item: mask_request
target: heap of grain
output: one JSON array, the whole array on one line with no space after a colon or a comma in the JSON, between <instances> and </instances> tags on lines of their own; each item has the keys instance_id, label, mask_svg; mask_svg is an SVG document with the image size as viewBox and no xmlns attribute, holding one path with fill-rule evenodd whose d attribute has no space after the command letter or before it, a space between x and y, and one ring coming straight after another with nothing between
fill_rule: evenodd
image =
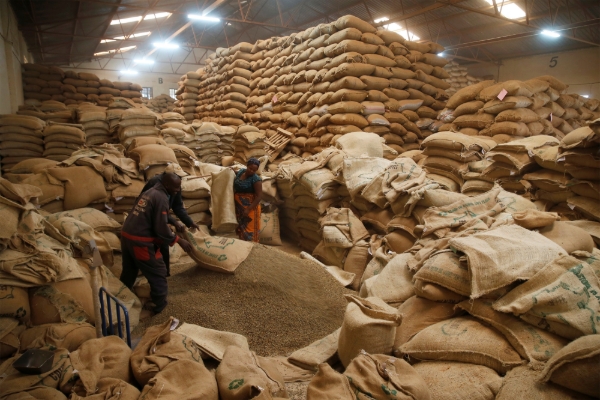
<instances>
[{"instance_id":1,"label":"heap of grain","mask_svg":"<svg viewBox=\"0 0 600 400\"><path fill-rule=\"evenodd\" d=\"M174 110L175 106L175 100L170 96L165 94L161 94L161 95L154 97L151 99L142 98L142 103L146 106L153 111L157 113L166 113Z\"/></svg>"},{"instance_id":2,"label":"heap of grain","mask_svg":"<svg viewBox=\"0 0 600 400\"><path fill-rule=\"evenodd\" d=\"M462 66L454 61L450 61L444 68L450 76L450 77L444 80L452 86L446 90L449 95L453 95L455 93L460 89L464 88L468 86L476 84L485 80L484 78L475 77L468 74L468 70L467 67Z\"/></svg>"},{"instance_id":3,"label":"heap of grain","mask_svg":"<svg viewBox=\"0 0 600 400\"><path fill-rule=\"evenodd\" d=\"M183 115L188 123L194 119L194 113L196 109L196 105L202 76L199 72L190 71L181 77L180 85L176 93L177 101L173 102L174 107L172 111L177 112Z\"/></svg>"},{"instance_id":4,"label":"heap of grain","mask_svg":"<svg viewBox=\"0 0 600 400\"><path fill-rule=\"evenodd\" d=\"M69 105L88 101L103 106L107 106L109 101L114 97L126 97L137 103L141 103L141 85L129 82L113 82L103 79L92 73L69 71L64 71L58 67L27 63L23 65L23 73L22 71L24 95L25 100L52 100Z\"/></svg>"},{"instance_id":5,"label":"heap of grain","mask_svg":"<svg viewBox=\"0 0 600 400\"><path fill-rule=\"evenodd\" d=\"M5 115L0 118L0 151L2 172L6 172L17 163L31 158L42 157L44 150L44 146L43 131L47 124L42 120L36 117L20 115Z\"/></svg>"}]
</instances>

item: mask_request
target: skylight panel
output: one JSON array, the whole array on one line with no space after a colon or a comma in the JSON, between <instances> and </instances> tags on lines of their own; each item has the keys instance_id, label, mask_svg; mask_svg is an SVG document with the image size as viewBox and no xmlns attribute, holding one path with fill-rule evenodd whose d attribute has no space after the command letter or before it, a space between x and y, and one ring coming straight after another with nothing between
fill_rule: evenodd
<instances>
[{"instance_id":1,"label":"skylight panel","mask_svg":"<svg viewBox=\"0 0 600 400\"><path fill-rule=\"evenodd\" d=\"M526 15L525 11L519 6L506 0L496 0L496 4L499 11L501 15L507 18L511 19L515 19L524 18ZM493 0L485 0L488 4L493 5Z\"/></svg>"},{"instance_id":2,"label":"skylight panel","mask_svg":"<svg viewBox=\"0 0 600 400\"><path fill-rule=\"evenodd\" d=\"M121 19L112 20L110 24L112 25L123 24L124 24L141 21L143 16L134 16L136 17L132 17ZM168 17L172 14L168 12L162 12L160 13L149 14L142 19L147 20L150 20Z\"/></svg>"},{"instance_id":3,"label":"skylight panel","mask_svg":"<svg viewBox=\"0 0 600 400\"><path fill-rule=\"evenodd\" d=\"M384 29L392 31L397 33L404 37L407 40L413 41L420 40L420 37L409 31L401 27L398 23L393 22L382 26ZM382 17L374 20L375 24L376 23L388 21L390 19L387 17Z\"/></svg>"}]
</instances>

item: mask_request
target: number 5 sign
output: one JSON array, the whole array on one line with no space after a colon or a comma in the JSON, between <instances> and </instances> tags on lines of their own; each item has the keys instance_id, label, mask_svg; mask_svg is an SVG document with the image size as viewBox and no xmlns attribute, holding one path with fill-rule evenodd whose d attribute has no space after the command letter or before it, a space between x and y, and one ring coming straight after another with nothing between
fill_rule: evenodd
<instances>
[{"instance_id":1,"label":"number 5 sign","mask_svg":"<svg viewBox=\"0 0 600 400\"><path fill-rule=\"evenodd\" d=\"M558 60L557 61L558 57L559 56L555 56L551 58L550 62L549 67L552 68L556 67Z\"/></svg>"}]
</instances>

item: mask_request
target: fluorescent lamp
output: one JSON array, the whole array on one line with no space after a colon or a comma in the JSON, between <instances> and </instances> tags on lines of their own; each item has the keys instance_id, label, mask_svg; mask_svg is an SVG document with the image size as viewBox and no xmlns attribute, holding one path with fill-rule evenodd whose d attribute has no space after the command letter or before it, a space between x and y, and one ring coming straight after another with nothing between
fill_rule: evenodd
<instances>
[{"instance_id":1,"label":"fluorescent lamp","mask_svg":"<svg viewBox=\"0 0 600 400\"><path fill-rule=\"evenodd\" d=\"M441 53L438 53L437 56L442 57L446 56L445 55L442 51Z\"/></svg>"},{"instance_id":2,"label":"fluorescent lamp","mask_svg":"<svg viewBox=\"0 0 600 400\"><path fill-rule=\"evenodd\" d=\"M193 14L188 14L188 18L190 19L199 20L210 22L220 22L220 20L219 18L201 15Z\"/></svg>"},{"instance_id":3,"label":"fluorescent lamp","mask_svg":"<svg viewBox=\"0 0 600 400\"><path fill-rule=\"evenodd\" d=\"M117 41L114 39L104 39L99 43L107 43Z\"/></svg>"},{"instance_id":4,"label":"fluorescent lamp","mask_svg":"<svg viewBox=\"0 0 600 400\"><path fill-rule=\"evenodd\" d=\"M156 42L152 44L157 48L164 49L178 49L179 47L179 45L177 44L165 42Z\"/></svg>"},{"instance_id":5,"label":"fluorescent lamp","mask_svg":"<svg viewBox=\"0 0 600 400\"><path fill-rule=\"evenodd\" d=\"M557 38L561 36L558 32L554 31L547 30L544 30L540 33L542 34L553 38Z\"/></svg>"},{"instance_id":6,"label":"fluorescent lamp","mask_svg":"<svg viewBox=\"0 0 600 400\"><path fill-rule=\"evenodd\" d=\"M120 73L124 75L137 75L138 73L137 71L133 70L121 70Z\"/></svg>"},{"instance_id":7,"label":"fluorescent lamp","mask_svg":"<svg viewBox=\"0 0 600 400\"><path fill-rule=\"evenodd\" d=\"M151 65L155 63L154 62L153 60L141 59L135 59L134 61L139 64Z\"/></svg>"},{"instance_id":8,"label":"fluorescent lamp","mask_svg":"<svg viewBox=\"0 0 600 400\"><path fill-rule=\"evenodd\" d=\"M589 95L582 95L582 97L587 98L589 98Z\"/></svg>"}]
</instances>

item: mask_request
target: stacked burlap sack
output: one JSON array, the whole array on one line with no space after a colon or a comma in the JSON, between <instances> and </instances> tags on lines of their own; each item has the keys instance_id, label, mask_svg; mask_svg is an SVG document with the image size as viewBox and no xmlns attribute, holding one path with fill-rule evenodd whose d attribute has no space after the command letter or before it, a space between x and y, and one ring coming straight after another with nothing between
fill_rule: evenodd
<instances>
[{"instance_id":1,"label":"stacked burlap sack","mask_svg":"<svg viewBox=\"0 0 600 400\"><path fill-rule=\"evenodd\" d=\"M445 91L450 95L452 95L458 91L458 90L468 86L476 84L485 80L484 78L475 77L468 74L468 68L461 65L454 61L450 61L444 68L450 76L450 77L444 80L452 86Z\"/></svg>"},{"instance_id":2,"label":"stacked burlap sack","mask_svg":"<svg viewBox=\"0 0 600 400\"><path fill-rule=\"evenodd\" d=\"M126 149L135 138L141 137L150 138L159 138L160 133L160 129L156 127L158 116L146 107L134 107L123 110L108 110L109 118L117 119L116 117L118 114L118 121L112 129L117 133L120 142Z\"/></svg>"},{"instance_id":3,"label":"stacked burlap sack","mask_svg":"<svg viewBox=\"0 0 600 400\"><path fill-rule=\"evenodd\" d=\"M24 96L25 100L36 100L40 101L53 100L67 105L76 104L87 101L102 106L107 106L109 101L114 97L126 97L137 103L141 103L141 85L129 82L113 82L103 79L92 73L69 71L64 71L57 67L28 63L23 65L22 73Z\"/></svg>"},{"instance_id":4,"label":"stacked burlap sack","mask_svg":"<svg viewBox=\"0 0 600 400\"><path fill-rule=\"evenodd\" d=\"M16 164L20 162L31 158L42 157L44 150L44 139L43 132L46 126L46 122L36 117L20 115L5 115L0 117L0 151L2 172L5 173Z\"/></svg>"},{"instance_id":5,"label":"stacked burlap sack","mask_svg":"<svg viewBox=\"0 0 600 400\"><path fill-rule=\"evenodd\" d=\"M486 81L461 89L450 98L446 105L447 109L440 112L439 119L447 124L439 126L439 130L457 131L471 136L480 135L489 136L499 143L541 134L554 136L560 140L574 129L584 126L585 122L598 118L600 101L593 99L587 99L575 94L565 94L568 86L552 76L547 75L524 81L513 80L494 84L493 81Z\"/></svg>"},{"instance_id":6,"label":"stacked burlap sack","mask_svg":"<svg viewBox=\"0 0 600 400\"><path fill-rule=\"evenodd\" d=\"M41 101L33 99L25 100L25 104L19 105L17 113L19 115L33 116L41 119L45 121L68 123L76 122L72 108L58 101L50 100Z\"/></svg>"},{"instance_id":7,"label":"stacked burlap sack","mask_svg":"<svg viewBox=\"0 0 600 400\"><path fill-rule=\"evenodd\" d=\"M261 131L257 127L250 125L243 125L238 128L233 138L234 140L232 144L235 150L234 156L234 160L244 165L251 158L259 158L267 154L268 146L266 142L267 138L265 131Z\"/></svg>"},{"instance_id":8,"label":"stacked burlap sack","mask_svg":"<svg viewBox=\"0 0 600 400\"><path fill-rule=\"evenodd\" d=\"M189 132L190 130L186 123L185 118L181 114L174 112L166 112L159 115L158 121L162 136L167 143L174 144L183 144L186 135L186 131Z\"/></svg>"},{"instance_id":9,"label":"stacked burlap sack","mask_svg":"<svg viewBox=\"0 0 600 400\"><path fill-rule=\"evenodd\" d=\"M214 122L226 126L238 126L244 123L243 117L248 107L246 103L251 91L249 87L252 73L251 68L253 57L253 44L241 42L230 48L219 48L206 61L207 66L196 71L201 75L201 83L199 88L197 106L195 110L196 116L204 121Z\"/></svg>"},{"instance_id":10,"label":"stacked burlap sack","mask_svg":"<svg viewBox=\"0 0 600 400\"><path fill-rule=\"evenodd\" d=\"M172 111L177 112L184 116L186 121L189 123L194 119L194 113L195 113L199 90L201 83L202 73L191 71L182 76L180 81L178 90L176 92L176 96L177 100L173 103Z\"/></svg>"},{"instance_id":11,"label":"stacked burlap sack","mask_svg":"<svg viewBox=\"0 0 600 400\"><path fill-rule=\"evenodd\" d=\"M43 157L55 161L62 161L70 157L72 153L81 148L86 144L86 137L81 124L72 124L48 122L43 132L44 142L44 148Z\"/></svg>"},{"instance_id":12,"label":"stacked burlap sack","mask_svg":"<svg viewBox=\"0 0 600 400\"><path fill-rule=\"evenodd\" d=\"M378 31L368 23L352 16L345 16L330 24L323 24L289 36L257 41L253 47L244 42L230 49L219 49L214 57L208 59L199 99L200 107L197 115L201 118L234 118L226 124L240 125L244 121L252 123L270 137L281 127L295 134L296 138L286 149L292 153L307 156L317 153L335 142L342 134L362 130L379 134L395 151L418 149L418 141L430 134L429 128L444 105L447 95L445 90L451 86L442 80L450 77L443 67L448 61L436 55L444 48L434 43L419 43L407 41L399 34L389 31ZM226 125L223 119L215 121ZM227 86L222 86L228 77ZM221 103L213 104L221 98Z\"/></svg>"},{"instance_id":13,"label":"stacked burlap sack","mask_svg":"<svg viewBox=\"0 0 600 400\"><path fill-rule=\"evenodd\" d=\"M81 104L77 109L77 122L83 126L83 131L85 132L86 142L86 146L100 145L106 143L112 143L114 137L110 132L109 126L107 119L106 107Z\"/></svg>"},{"instance_id":14,"label":"stacked burlap sack","mask_svg":"<svg viewBox=\"0 0 600 400\"><path fill-rule=\"evenodd\" d=\"M174 110L175 106L175 100L170 95L162 94L157 96L152 98L153 99L142 98L142 104L143 104L153 111L157 113L166 113Z\"/></svg>"}]
</instances>

